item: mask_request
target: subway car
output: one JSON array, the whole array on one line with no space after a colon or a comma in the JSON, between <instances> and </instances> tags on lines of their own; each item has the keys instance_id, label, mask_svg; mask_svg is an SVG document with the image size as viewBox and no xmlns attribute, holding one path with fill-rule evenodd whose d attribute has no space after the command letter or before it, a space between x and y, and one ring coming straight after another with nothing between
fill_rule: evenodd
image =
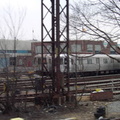
<instances>
[{"instance_id":1,"label":"subway car","mask_svg":"<svg viewBox=\"0 0 120 120\"><path fill-rule=\"evenodd\" d=\"M69 54L69 74L72 76L78 75L83 76L99 75L104 74L109 74L120 73L120 55L112 55L98 54L92 55L94 54L71 54L70 56ZM42 58L41 54L39 54L34 57L34 63L35 71L38 72L43 72L45 74L46 70L44 68L42 71ZM67 73L67 58L68 56L65 54L60 54L60 71L65 74ZM43 56L43 60L45 67L48 70L46 71L51 73L52 67L52 58L50 54L44 54Z\"/></svg>"}]
</instances>

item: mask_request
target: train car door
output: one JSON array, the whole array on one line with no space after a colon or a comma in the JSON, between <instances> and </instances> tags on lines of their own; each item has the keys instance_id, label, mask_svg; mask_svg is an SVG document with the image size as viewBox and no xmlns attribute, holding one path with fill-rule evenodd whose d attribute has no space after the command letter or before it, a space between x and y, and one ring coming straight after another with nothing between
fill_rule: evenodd
<instances>
[{"instance_id":1,"label":"train car door","mask_svg":"<svg viewBox=\"0 0 120 120\"><path fill-rule=\"evenodd\" d=\"M65 57L60 57L60 71L62 72L66 72L66 67L67 61Z\"/></svg>"},{"instance_id":2,"label":"train car door","mask_svg":"<svg viewBox=\"0 0 120 120\"><path fill-rule=\"evenodd\" d=\"M79 69L76 69L80 72L84 71L83 58L82 57L78 59L77 62L77 68Z\"/></svg>"},{"instance_id":3,"label":"train car door","mask_svg":"<svg viewBox=\"0 0 120 120\"><path fill-rule=\"evenodd\" d=\"M48 68L50 72L52 69L52 58L50 58L52 57L48 58Z\"/></svg>"},{"instance_id":4,"label":"train car door","mask_svg":"<svg viewBox=\"0 0 120 120\"><path fill-rule=\"evenodd\" d=\"M41 57L37 59L38 69L39 70L43 69L41 67Z\"/></svg>"},{"instance_id":5,"label":"train car door","mask_svg":"<svg viewBox=\"0 0 120 120\"><path fill-rule=\"evenodd\" d=\"M97 57L96 60L96 71L100 71L100 58Z\"/></svg>"}]
</instances>

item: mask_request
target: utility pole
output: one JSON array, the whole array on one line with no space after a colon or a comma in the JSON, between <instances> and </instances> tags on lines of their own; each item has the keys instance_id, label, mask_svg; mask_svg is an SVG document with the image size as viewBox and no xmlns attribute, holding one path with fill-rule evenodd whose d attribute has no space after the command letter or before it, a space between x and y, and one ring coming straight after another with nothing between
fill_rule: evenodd
<instances>
[{"instance_id":1,"label":"utility pole","mask_svg":"<svg viewBox=\"0 0 120 120\"><path fill-rule=\"evenodd\" d=\"M14 77L16 77L16 37L14 37L14 61L13 59L14 63Z\"/></svg>"}]
</instances>

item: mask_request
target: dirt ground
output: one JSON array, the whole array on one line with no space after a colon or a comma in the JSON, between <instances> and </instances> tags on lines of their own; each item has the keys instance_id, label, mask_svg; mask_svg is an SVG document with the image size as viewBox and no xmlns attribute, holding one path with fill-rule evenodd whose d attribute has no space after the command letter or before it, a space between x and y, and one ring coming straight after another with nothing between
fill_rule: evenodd
<instances>
[{"instance_id":1,"label":"dirt ground","mask_svg":"<svg viewBox=\"0 0 120 120\"><path fill-rule=\"evenodd\" d=\"M58 106L44 107L45 108L38 106L34 106L33 104L29 104L29 105L26 110L21 110L19 113L18 111L13 113L14 112L12 112L8 114L0 114L0 120L12 120L10 119L19 117L24 119L22 120L71 120L70 118L75 118L73 119L72 120L98 120L94 117L94 113L95 113L97 108L101 106L102 106L106 107L107 105L112 103L116 101L114 100L110 101L83 101L79 102L79 103L76 108L75 105L76 104L72 103L73 102ZM106 115L107 119L109 115L110 120L117 120L111 118L120 118L120 114L115 115L111 116L109 114L107 110ZM116 119L119 120L120 120L120 119Z\"/></svg>"},{"instance_id":2,"label":"dirt ground","mask_svg":"<svg viewBox=\"0 0 120 120\"><path fill-rule=\"evenodd\" d=\"M120 95L115 97L112 100L108 101L92 101L88 100L88 97L86 97L75 106L75 102L72 101L68 103L62 104L64 105L54 106L56 105L48 106L35 106L34 103L27 103L27 105L25 108L25 103L23 102L19 103L19 110L12 112L11 112L8 114L3 114L1 111L0 116L0 120L13 120L13 118L23 118L23 120L99 120L95 118L94 114L96 111L100 106L105 107L106 113L105 117L108 118L110 118L110 120L116 120L111 118L119 118L118 120L120 120L120 116L120 112L117 111L120 111ZM20 119L15 119L18 120ZM117 101L117 105L116 103Z\"/></svg>"}]
</instances>

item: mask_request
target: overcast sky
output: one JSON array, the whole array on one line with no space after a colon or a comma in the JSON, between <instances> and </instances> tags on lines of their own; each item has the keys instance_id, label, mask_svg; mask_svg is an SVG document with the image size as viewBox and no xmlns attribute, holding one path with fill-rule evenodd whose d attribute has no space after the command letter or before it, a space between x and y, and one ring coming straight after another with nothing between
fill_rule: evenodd
<instances>
[{"instance_id":1,"label":"overcast sky","mask_svg":"<svg viewBox=\"0 0 120 120\"><path fill-rule=\"evenodd\" d=\"M41 30L40 32L41 26L41 0L0 0L0 16L2 19L5 15L5 9L7 9L9 5L13 10L17 11L19 7L20 8L24 8L22 9L26 10L26 15L23 25L23 27L21 28L23 32L21 38L19 39L34 39L32 38L40 40L41 36L40 37ZM4 25L0 19L0 25L3 30ZM74 0L69 0L72 1ZM61 0L63 1L65 0ZM34 34L33 32L34 30Z\"/></svg>"},{"instance_id":2,"label":"overcast sky","mask_svg":"<svg viewBox=\"0 0 120 120\"><path fill-rule=\"evenodd\" d=\"M35 37L35 39L40 39L40 33L41 17L40 19L41 13L41 4L40 0L0 0L0 17L4 17L5 15L5 8L6 10L9 5L12 9L17 11L19 7L20 8L21 8L26 11L26 15L23 25L22 30L23 28L23 36L22 34L21 39L33 39L33 37ZM32 30L34 30L34 36L33 35ZM1 27L3 27L3 23L2 25L0 24Z\"/></svg>"}]
</instances>

